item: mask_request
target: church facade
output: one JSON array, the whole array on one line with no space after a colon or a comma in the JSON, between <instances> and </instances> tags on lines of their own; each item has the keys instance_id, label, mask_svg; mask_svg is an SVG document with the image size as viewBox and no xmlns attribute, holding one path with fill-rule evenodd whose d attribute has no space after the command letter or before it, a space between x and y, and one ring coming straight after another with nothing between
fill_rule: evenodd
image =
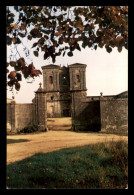
<instances>
[{"instance_id":1,"label":"church facade","mask_svg":"<svg viewBox=\"0 0 134 195\"><path fill-rule=\"evenodd\" d=\"M86 84L85 73L86 65L82 64L72 64L74 65L70 65L67 67L62 67L55 65L42 66L43 72L43 90L46 94L47 108L47 117L67 117L71 116L71 112L72 94L75 90L76 91L80 93L80 97L84 93L86 97Z\"/></svg>"},{"instance_id":2,"label":"church facade","mask_svg":"<svg viewBox=\"0 0 134 195\"><path fill-rule=\"evenodd\" d=\"M123 127L127 127L127 110L128 97L127 92L124 92L115 96L103 96L103 93L99 96L87 96L86 79L86 64L75 63L67 66L68 67L50 64L42 67L43 75L43 87L40 83L39 89L35 93L35 97L31 104L18 104L13 100L7 102L7 114L8 132L17 132L26 126L31 122L38 125L41 131L49 130L47 124L47 118L51 118L72 117L72 130L80 130L95 131L99 131L103 129L118 129Z\"/></svg>"}]
</instances>

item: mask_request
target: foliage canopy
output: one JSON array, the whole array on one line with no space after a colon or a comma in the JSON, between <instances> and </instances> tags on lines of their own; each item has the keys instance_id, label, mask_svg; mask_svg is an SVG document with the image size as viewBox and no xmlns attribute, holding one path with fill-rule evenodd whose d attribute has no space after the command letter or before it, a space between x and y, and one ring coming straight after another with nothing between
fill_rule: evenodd
<instances>
[{"instance_id":1,"label":"foliage canopy","mask_svg":"<svg viewBox=\"0 0 134 195\"><path fill-rule=\"evenodd\" d=\"M66 54L71 57L73 56L73 52L77 50L81 51L82 46L84 48L88 47L96 50L98 46L101 48L105 47L107 52L110 53L114 47L117 47L118 51L121 52L124 46L127 50L128 38L128 6L76 6L78 7L70 6L13 6L14 10L19 14L17 21L15 21L15 15L12 8L7 7L6 16L7 21L6 24L7 46L14 46L14 50L17 52L13 55L10 55L10 59L7 63L7 67L10 66L14 68L14 71L9 71L7 68L8 77L9 81L7 83L11 88L14 84L16 90L20 90L20 82L23 74L25 78L33 77L32 78L40 75L41 71L36 69L33 63L27 65L27 56L29 56L29 51L26 47L24 48L26 56L25 58L21 55L19 51L18 46L22 44L23 47L23 39L25 38L29 41L33 41L32 49L34 48L33 54L38 58L40 51L44 53L44 60L51 58L54 64L57 56L63 56Z\"/></svg>"}]
</instances>

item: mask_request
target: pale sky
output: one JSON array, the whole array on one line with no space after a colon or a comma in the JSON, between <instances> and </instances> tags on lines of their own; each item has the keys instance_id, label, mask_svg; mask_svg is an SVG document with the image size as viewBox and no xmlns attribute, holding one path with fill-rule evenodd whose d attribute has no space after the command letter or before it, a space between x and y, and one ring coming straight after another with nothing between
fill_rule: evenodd
<instances>
[{"instance_id":1,"label":"pale sky","mask_svg":"<svg viewBox=\"0 0 134 195\"><path fill-rule=\"evenodd\" d=\"M117 52L117 48L114 48L112 52L110 54L106 52L105 48L103 49L99 48L98 47L96 51L89 48L83 49L82 47L81 51L74 51L74 56L70 57L69 58L66 54L64 57L57 57L56 60L55 64L63 66L64 65L66 66L75 63L80 63L87 64L86 73L86 77L87 95L90 96L96 96L100 95L100 92L103 92L103 95L115 95L127 90L128 90L128 51L124 48L121 53ZM17 93L15 89L14 91L15 99L17 103L31 103L33 98L34 98L35 94L34 92L39 88L39 82L43 83L43 76L41 75L40 77L36 77L34 82L32 83L28 83L26 82L28 81L23 78L21 82L20 81L21 86L20 91ZM52 64L52 60L43 60L43 53L41 53L39 57L34 57L32 54L33 62L36 68L42 70L41 67L45 65ZM12 92L8 90L7 91L7 98L11 98L12 96Z\"/></svg>"}]
</instances>

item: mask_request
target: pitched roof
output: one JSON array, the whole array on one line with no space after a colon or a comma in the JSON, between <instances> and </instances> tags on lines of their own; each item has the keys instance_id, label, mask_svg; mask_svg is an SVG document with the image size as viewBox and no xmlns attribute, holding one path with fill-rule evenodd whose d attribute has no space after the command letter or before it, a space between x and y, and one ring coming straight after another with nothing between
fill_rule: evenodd
<instances>
[{"instance_id":1,"label":"pitched roof","mask_svg":"<svg viewBox=\"0 0 134 195\"><path fill-rule=\"evenodd\" d=\"M67 66L71 67L69 68L74 67L82 67L80 66L85 67L88 65L80 63L75 63Z\"/></svg>"},{"instance_id":2,"label":"pitched roof","mask_svg":"<svg viewBox=\"0 0 134 195\"><path fill-rule=\"evenodd\" d=\"M49 64L49 65L42 66L41 68L44 69L59 69L61 67L58 65Z\"/></svg>"}]
</instances>

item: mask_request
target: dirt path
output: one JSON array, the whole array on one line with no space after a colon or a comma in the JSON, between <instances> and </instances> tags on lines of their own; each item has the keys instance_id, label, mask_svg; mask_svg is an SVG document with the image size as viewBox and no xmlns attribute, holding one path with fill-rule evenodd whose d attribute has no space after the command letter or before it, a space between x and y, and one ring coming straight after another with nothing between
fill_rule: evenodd
<instances>
[{"instance_id":1,"label":"dirt path","mask_svg":"<svg viewBox=\"0 0 134 195\"><path fill-rule=\"evenodd\" d=\"M57 150L64 148L66 148L84 145L95 143L111 141L124 140L128 141L127 140L127 136L121 136L109 134L93 133L82 133L67 131L48 131L48 132L29 135L13 135L7 136L7 139L13 139L17 140L22 139L26 139L27 141L28 142L24 142L9 144L7 144L7 164L9 164L24 159L33 155L37 153L45 153Z\"/></svg>"}]
</instances>

